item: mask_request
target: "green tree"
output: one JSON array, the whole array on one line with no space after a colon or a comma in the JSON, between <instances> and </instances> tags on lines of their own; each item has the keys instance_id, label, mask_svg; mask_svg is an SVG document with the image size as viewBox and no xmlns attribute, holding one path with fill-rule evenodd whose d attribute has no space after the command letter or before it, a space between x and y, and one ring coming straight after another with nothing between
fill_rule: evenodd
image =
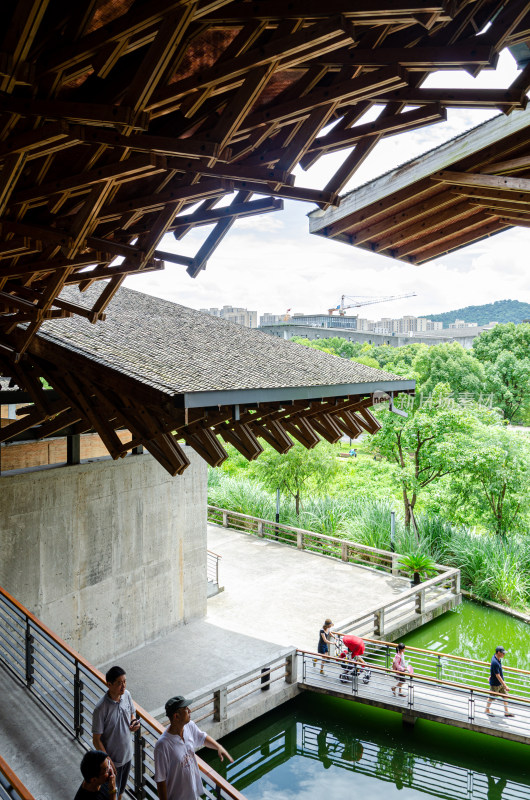
<instances>
[{"instance_id":1,"label":"green tree","mask_svg":"<svg viewBox=\"0 0 530 800\"><path fill-rule=\"evenodd\" d=\"M291 496L295 499L296 515L300 514L301 493L306 486L310 485L317 490L322 490L328 485L336 473L338 468L335 451L328 443L320 442L316 448L309 450L297 442L286 454L279 454L271 448L266 449L255 464L255 475L265 487L272 491L279 489L282 494Z\"/></svg>"},{"instance_id":2,"label":"green tree","mask_svg":"<svg viewBox=\"0 0 530 800\"><path fill-rule=\"evenodd\" d=\"M491 421L498 418L493 412L467 405L458 405L452 400L450 387L446 384L438 384L434 388L430 399L405 419L388 411L379 411L378 416L383 424L381 429L373 438L373 446L385 458L394 465L394 477L400 487L403 501L405 526L409 529L414 517L414 510L420 494L426 487L445 476L457 472L466 456L478 420Z\"/></svg>"},{"instance_id":3,"label":"green tree","mask_svg":"<svg viewBox=\"0 0 530 800\"><path fill-rule=\"evenodd\" d=\"M475 521L504 538L508 533L528 531L528 519L527 499L530 488L530 445L524 435L500 425L486 425L478 423L475 428L472 443L460 461L460 470L452 475L449 481L450 497L449 502L453 518L459 522L468 523L471 515Z\"/></svg>"},{"instance_id":4,"label":"green tree","mask_svg":"<svg viewBox=\"0 0 530 800\"><path fill-rule=\"evenodd\" d=\"M324 339L312 340L295 336L292 340L303 345L339 356L343 358L353 358L360 354L363 346L362 343L349 341L341 337L332 337Z\"/></svg>"},{"instance_id":5,"label":"green tree","mask_svg":"<svg viewBox=\"0 0 530 800\"><path fill-rule=\"evenodd\" d=\"M484 365L486 378L486 391L492 394L494 404L501 409L506 419L510 421L520 420L530 409L530 324L517 325L511 323L504 325L498 325L489 331L484 332L473 342L473 354Z\"/></svg>"},{"instance_id":6,"label":"green tree","mask_svg":"<svg viewBox=\"0 0 530 800\"><path fill-rule=\"evenodd\" d=\"M465 395L469 399L476 400L485 393L485 373L483 365L468 351L463 348L459 343L455 342L426 347L418 353L413 365L417 381L416 395L430 396L437 384L444 383L449 385L457 401L459 396Z\"/></svg>"}]
</instances>

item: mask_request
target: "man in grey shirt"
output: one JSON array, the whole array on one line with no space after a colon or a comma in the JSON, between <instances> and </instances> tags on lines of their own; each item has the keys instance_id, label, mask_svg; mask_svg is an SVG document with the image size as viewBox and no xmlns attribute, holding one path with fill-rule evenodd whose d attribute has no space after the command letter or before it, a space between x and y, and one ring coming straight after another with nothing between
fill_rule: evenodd
<instances>
[{"instance_id":1,"label":"man in grey shirt","mask_svg":"<svg viewBox=\"0 0 530 800\"><path fill-rule=\"evenodd\" d=\"M108 691L95 706L92 723L93 743L96 750L106 752L110 758L116 774L116 789L120 800L125 790L130 769L133 752L132 734L140 728L140 722L135 715L135 708L130 694L126 688L126 675L125 670L118 666L114 666L105 674Z\"/></svg>"}]
</instances>

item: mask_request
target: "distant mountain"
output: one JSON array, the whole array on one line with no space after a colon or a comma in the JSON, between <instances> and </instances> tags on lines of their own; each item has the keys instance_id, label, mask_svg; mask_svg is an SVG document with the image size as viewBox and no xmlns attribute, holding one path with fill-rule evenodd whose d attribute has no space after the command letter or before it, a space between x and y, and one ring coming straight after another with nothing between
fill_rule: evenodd
<instances>
[{"instance_id":1,"label":"distant mountain","mask_svg":"<svg viewBox=\"0 0 530 800\"><path fill-rule=\"evenodd\" d=\"M516 300L503 300L488 304L469 306L452 311L439 314L425 314L424 316L434 321L439 321L443 322L443 327L446 328L457 319L463 320L465 322L474 322L480 325L485 325L491 322L496 321L500 323L507 323L509 322L520 323L524 320L530 320L530 303L521 302Z\"/></svg>"}]
</instances>

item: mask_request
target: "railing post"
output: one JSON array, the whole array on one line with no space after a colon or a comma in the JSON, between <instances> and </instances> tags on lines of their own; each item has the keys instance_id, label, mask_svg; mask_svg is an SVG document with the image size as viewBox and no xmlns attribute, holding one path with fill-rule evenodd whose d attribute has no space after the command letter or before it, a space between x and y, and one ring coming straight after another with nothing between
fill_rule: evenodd
<instances>
[{"instance_id":1,"label":"railing post","mask_svg":"<svg viewBox=\"0 0 530 800\"><path fill-rule=\"evenodd\" d=\"M341 545L341 557L342 561L348 561L348 557L349 545L347 542L342 542Z\"/></svg>"},{"instance_id":2,"label":"railing post","mask_svg":"<svg viewBox=\"0 0 530 800\"><path fill-rule=\"evenodd\" d=\"M442 656L438 655L437 662L437 679L441 680L442 679L443 671L443 667L441 657Z\"/></svg>"},{"instance_id":3,"label":"railing post","mask_svg":"<svg viewBox=\"0 0 530 800\"><path fill-rule=\"evenodd\" d=\"M144 789L145 772L144 753L145 740L141 733L141 728L134 734L134 775L135 795L138 800L142 800L145 794Z\"/></svg>"},{"instance_id":4,"label":"railing post","mask_svg":"<svg viewBox=\"0 0 530 800\"><path fill-rule=\"evenodd\" d=\"M285 679L287 684L293 684L297 682L297 655L296 651L294 651L286 657L286 674Z\"/></svg>"},{"instance_id":5,"label":"railing post","mask_svg":"<svg viewBox=\"0 0 530 800\"><path fill-rule=\"evenodd\" d=\"M374 634L380 636L384 636L385 613L383 608L378 610L374 614Z\"/></svg>"},{"instance_id":6,"label":"railing post","mask_svg":"<svg viewBox=\"0 0 530 800\"><path fill-rule=\"evenodd\" d=\"M259 537L263 537L263 522L262 520L258 520L257 529L257 534Z\"/></svg>"},{"instance_id":7,"label":"railing post","mask_svg":"<svg viewBox=\"0 0 530 800\"><path fill-rule=\"evenodd\" d=\"M473 689L470 689L469 706L469 710L468 714L469 716L469 720L471 723L474 721L475 709L475 704L474 693Z\"/></svg>"},{"instance_id":8,"label":"railing post","mask_svg":"<svg viewBox=\"0 0 530 800\"><path fill-rule=\"evenodd\" d=\"M266 691L270 690L270 674L271 676L270 666L261 668L261 690Z\"/></svg>"},{"instance_id":9,"label":"railing post","mask_svg":"<svg viewBox=\"0 0 530 800\"><path fill-rule=\"evenodd\" d=\"M225 510L223 510L222 513L222 526L224 527L228 527L228 512Z\"/></svg>"},{"instance_id":10,"label":"railing post","mask_svg":"<svg viewBox=\"0 0 530 800\"><path fill-rule=\"evenodd\" d=\"M26 683L28 688L30 688L34 681L33 674L33 666L34 660L33 656L34 650L33 644L34 642L34 638L31 633L31 627L28 618L26 621L25 644L25 661Z\"/></svg>"},{"instance_id":11,"label":"railing post","mask_svg":"<svg viewBox=\"0 0 530 800\"><path fill-rule=\"evenodd\" d=\"M83 731L82 728L82 709L83 701L82 690L83 684L80 675L79 664L76 662L74 682L74 729L76 738L79 739Z\"/></svg>"},{"instance_id":12,"label":"railing post","mask_svg":"<svg viewBox=\"0 0 530 800\"><path fill-rule=\"evenodd\" d=\"M303 549L303 534L301 531L297 531L297 549Z\"/></svg>"},{"instance_id":13,"label":"railing post","mask_svg":"<svg viewBox=\"0 0 530 800\"><path fill-rule=\"evenodd\" d=\"M391 574L396 577L399 573L399 558L398 554L393 553L391 557Z\"/></svg>"},{"instance_id":14,"label":"railing post","mask_svg":"<svg viewBox=\"0 0 530 800\"><path fill-rule=\"evenodd\" d=\"M456 594L460 594L460 586L461 574L459 570L453 577L453 593Z\"/></svg>"},{"instance_id":15,"label":"railing post","mask_svg":"<svg viewBox=\"0 0 530 800\"><path fill-rule=\"evenodd\" d=\"M425 600L425 589L420 589L416 595L415 602L415 610L417 614L424 614L426 605Z\"/></svg>"},{"instance_id":16,"label":"railing post","mask_svg":"<svg viewBox=\"0 0 530 800\"><path fill-rule=\"evenodd\" d=\"M224 687L214 692L214 712L213 714L214 720L219 722L227 719L227 687Z\"/></svg>"}]
</instances>

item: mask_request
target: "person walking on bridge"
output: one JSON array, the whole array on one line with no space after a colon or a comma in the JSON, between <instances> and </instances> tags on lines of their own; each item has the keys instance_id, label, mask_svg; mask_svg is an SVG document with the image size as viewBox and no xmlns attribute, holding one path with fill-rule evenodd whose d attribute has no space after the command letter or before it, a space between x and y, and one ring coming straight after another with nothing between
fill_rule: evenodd
<instances>
[{"instance_id":1,"label":"person walking on bridge","mask_svg":"<svg viewBox=\"0 0 530 800\"><path fill-rule=\"evenodd\" d=\"M319 635L317 647L317 652L327 658L329 658L329 646L337 636L330 631L333 625L332 619L327 618L319 632ZM320 673L324 675L324 661L322 659ZM313 659L313 664L316 665L317 659Z\"/></svg>"},{"instance_id":2,"label":"person walking on bridge","mask_svg":"<svg viewBox=\"0 0 530 800\"><path fill-rule=\"evenodd\" d=\"M512 717L515 715L510 712L505 698L509 690L504 678L501 660L505 655L505 648L501 646L497 646L494 654L491 660L489 684L491 693L488 698L485 710L486 715L491 716L495 716L491 710L491 705L494 699L503 700L505 712L505 717Z\"/></svg>"}]
</instances>

